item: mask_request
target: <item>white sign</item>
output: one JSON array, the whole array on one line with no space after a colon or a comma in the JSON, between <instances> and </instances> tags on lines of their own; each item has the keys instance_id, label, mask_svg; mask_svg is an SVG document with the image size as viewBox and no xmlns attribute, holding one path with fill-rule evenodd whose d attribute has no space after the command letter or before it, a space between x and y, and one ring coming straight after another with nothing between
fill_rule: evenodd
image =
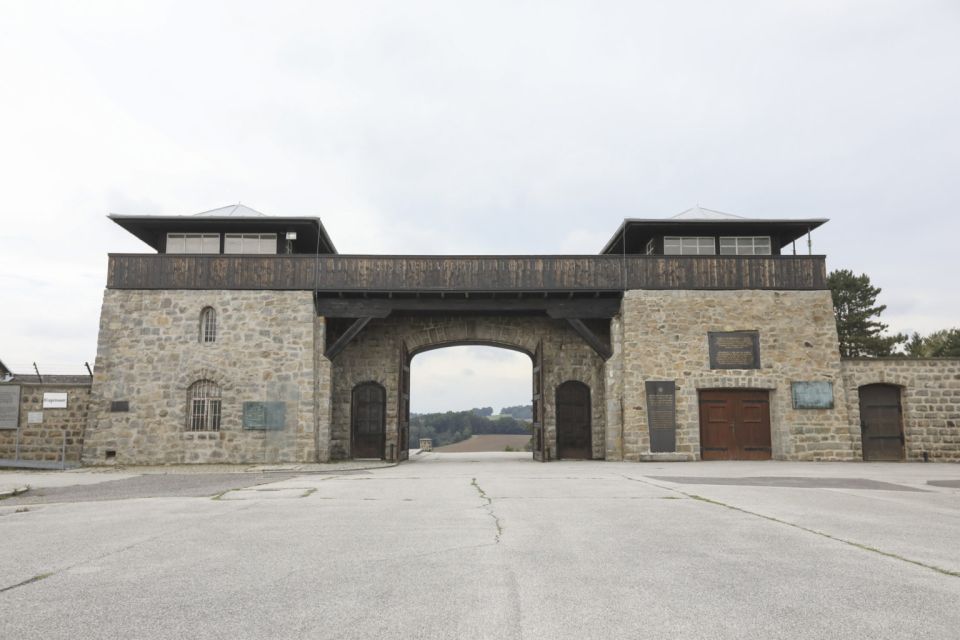
<instances>
[{"instance_id":1,"label":"white sign","mask_svg":"<svg viewBox=\"0 0 960 640\"><path fill-rule=\"evenodd\" d=\"M67 393L58 393L48 392L43 394L43 403L42 405L44 409L58 409L67 408Z\"/></svg>"},{"instance_id":2,"label":"white sign","mask_svg":"<svg viewBox=\"0 0 960 640\"><path fill-rule=\"evenodd\" d=\"M27 420L28 424L41 424L43 421L43 411L32 411L27 414L28 419Z\"/></svg>"}]
</instances>

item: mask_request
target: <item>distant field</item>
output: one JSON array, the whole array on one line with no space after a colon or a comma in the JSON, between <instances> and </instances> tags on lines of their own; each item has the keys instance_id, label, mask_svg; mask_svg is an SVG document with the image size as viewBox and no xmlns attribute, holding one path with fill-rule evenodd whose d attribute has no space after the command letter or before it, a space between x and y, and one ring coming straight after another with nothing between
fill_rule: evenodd
<instances>
[{"instance_id":1,"label":"distant field","mask_svg":"<svg viewBox=\"0 0 960 640\"><path fill-rule=\"evenodd\" d=\"M512 435L492 434L490 435L475 435L464 441L440 447L433 448L435 452L444 453L452 453L502 451L508 446L521 452L530 440L530 435Z\"/></svg>"}]
</instances>

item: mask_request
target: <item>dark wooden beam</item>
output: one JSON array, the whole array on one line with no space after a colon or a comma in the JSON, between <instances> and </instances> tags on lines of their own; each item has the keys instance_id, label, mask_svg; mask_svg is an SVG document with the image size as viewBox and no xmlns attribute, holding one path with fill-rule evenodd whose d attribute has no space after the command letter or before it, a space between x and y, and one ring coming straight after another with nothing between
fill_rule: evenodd
<instances>
[{"instance_id":1,"label":"dark wooden beam","mask_svg":"<svg viewBox=\"0 0 960 640\"><path fill-rule=\"evenodd\" d=\"M316 304L317 314L326 317L374 317L383 318L395 311L405 311L499 313L510 312L546 313L551 318L561 319L570 317L610 319L620 310L620 297L559 299L528 298L516 299L509 298L483 299L474 297L469 299L437 298L395 298L390 299L334 298L319 297Z\"/></svg>"},{"instance_id":2,"label":"dark wooden beam","mask_svg":"<svg viewBox=\"0 0 960 640\"><path fill-rule=\"evenodd\" d=\"M333 345L326 349L325 356L331 360L336 357L369 322L374 319L372 316L358 317L342 336L335 341Z\"/></svg>"},{"instance_id":3,"label":"dark wooden beam","mask_svg":"<svg viewBox=\"0 0 960 640\"><path fill-rule=\"evenodd\" d=\"M609 359L612 355L612 350L609 345L601 339L579 318L565 318L569 324L595 351L599 356L605 360Z\"/></svg>"}]
</instances>

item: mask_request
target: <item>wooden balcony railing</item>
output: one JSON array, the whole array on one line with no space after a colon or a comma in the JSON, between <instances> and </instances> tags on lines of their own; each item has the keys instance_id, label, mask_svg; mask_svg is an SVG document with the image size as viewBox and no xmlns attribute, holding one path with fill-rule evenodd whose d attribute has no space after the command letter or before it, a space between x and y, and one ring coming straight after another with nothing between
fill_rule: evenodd
<instances>
[{"instance_id":1,"label":"wooden balcony railing","mask_svg":"<svg viewBox=\"0 0 960 640\"><path fill-rule=\"evenodd\" d=\"M498 292L617 291L627 289L751 289L814 290L827 288L824 256L619 256L603 255L581 256L416 256L298 255L258 256L134 254L110 254L107 288L120 289L221 289L314 290L330 292Z\"/></svg>"}]
</instances>

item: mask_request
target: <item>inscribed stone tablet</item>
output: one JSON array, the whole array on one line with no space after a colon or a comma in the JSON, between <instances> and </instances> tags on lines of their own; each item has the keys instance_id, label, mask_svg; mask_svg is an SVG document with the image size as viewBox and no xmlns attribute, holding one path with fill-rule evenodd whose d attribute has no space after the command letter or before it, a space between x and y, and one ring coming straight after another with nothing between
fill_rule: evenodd
<instances>
[{"instance_id":1,"label":"inscribed stone tablet","mask_svg":"<svg viewBox=\"0 0 960 640\"><path fill-rule=\"evenodd\" d=\"M21 387L17 385L4 385L0 387L0 429L18 429L20 402L20 395Z\"/></svg>"},{"instance_id":2,"label":"inscribed stone tablet","mask_svg":"<svg viewBox=\"0 0 960 640\"><path fill-rule=\"evenodd\" d=\"M708 341L710 365L711 369L760 369L759 333L755 331L740 331L738 332L708 332Z\"/></svg>"},{"instance_id":3,"label":"inscribed stone tablet","mask_svg":"<svg viewBox=\"0 0 960 640\"><path fill-rule=\"evenodd\" d=\"M676 452L676 417L675 400L676 392L675 381L670 381L646 381L645 386L647 402L648 422L650 441L650 450L655 453L668 452Z\"/></svg>"}]
</instances>

